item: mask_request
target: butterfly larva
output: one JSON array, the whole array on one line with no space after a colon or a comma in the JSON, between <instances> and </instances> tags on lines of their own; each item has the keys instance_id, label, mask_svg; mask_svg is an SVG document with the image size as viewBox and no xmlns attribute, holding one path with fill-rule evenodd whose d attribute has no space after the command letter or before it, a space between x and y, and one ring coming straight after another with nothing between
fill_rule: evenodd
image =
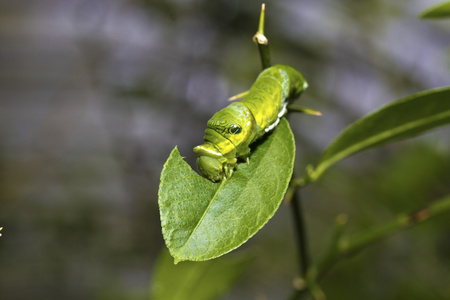
<instances>
[{"instance_id":1,"label":"butterfly larva","mask_svg":"<svg viewBox=\"0 0 450 300\"><path fill-rule=\"evenodd\" d=\"M197 165L201 173L207 178L214 182L231 177L237 162L237 158L249 160L250 152L249 145L275 127L286 112L287 104L300 95L303 90L307 88L307 84L300 72L288 65L276 65L262 71L246 95L241 101L232 103L218 112L208 121L204 139L205 143L194 148L194 152L198 156Z\"/></svg>"}]
</instances>

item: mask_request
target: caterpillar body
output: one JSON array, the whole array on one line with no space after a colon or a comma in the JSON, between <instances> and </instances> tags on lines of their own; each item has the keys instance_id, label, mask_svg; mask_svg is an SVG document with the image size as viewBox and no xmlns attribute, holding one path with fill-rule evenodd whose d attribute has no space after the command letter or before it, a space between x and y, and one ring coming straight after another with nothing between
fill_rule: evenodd
<instances>
[{"instance_id":1,"label":"caterpillar body","mask_svg":"<svg viewBox=\"0 0 450 300\"><path fill-rule=\"evenodd\" d=\"M278 124L281 117L286 113L288 103L295 99L307 88L307 84L301 73L292 67L285 65L276 65L262 71L246 95L241 101L233 103L214 114L212 118L207 122L207 127L204 138L205 143L194 148L194 152L197 156L197 165L203 176L214 182L220 181L224 178L230 179L237 163L237 158L244 159L249 163L250 149L250 144L274 128Z\"/></svg>"}]
</instances>

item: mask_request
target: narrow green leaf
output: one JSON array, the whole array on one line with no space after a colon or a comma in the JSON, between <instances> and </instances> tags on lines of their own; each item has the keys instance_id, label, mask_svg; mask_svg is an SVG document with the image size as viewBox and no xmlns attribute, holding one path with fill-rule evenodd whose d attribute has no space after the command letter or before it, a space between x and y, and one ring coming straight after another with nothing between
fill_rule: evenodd
<instances>
[{"instance_id":1,"label":"narrow green leaf","mask_svg":"<svg viewBox=\"0 0 450 300\"><path fill-rule=\"evenodd\" d=\"M430 90L414 94L408 97L395 101L368 115L358 120L345 129L327 148L321 158L318 165L314 170L310 170L308 175L311 180L317 180L325 170L342 159L361 151L393 141L403 139L414 136L436 127L450 123L450 86L445 88Z\"/></svg>"},{"instance_id":2,"label":"narrow green leaf","mask_svg":"<svg viewBox=\"0 0 450 300\"><path fill-rule=\"evenodd\" d=\"M450 1L448 1L436 5L429 8L425 10L420 14L420 18L424 19L435 18L449 18L450 16Z\"/></svg>"},{"instance_id":3,"label":"narrow green leaf","mask_svg":"<svg viewBox=\"0 0 450 300\"><path fill-rule=\"evenodd\" d=\"M211 259L224 254L238 247L245 242L267 223L277 210L283 198L292 175L295 152L295 145L292 133L286 120L282 119L276 130L256 145L250 157L250 165L240 163L230 179L217 183L213 183L197 174L182 158L177 148L173 150L163 168L159 191L159 204L163 235L167 246L176 263L185 260L201 261Z\"/></svg>"},{"instance_id":4,"label":"narrow green leaf","mask_svg":"<svg viewBox=\"0 0 450 300\"><path fill-rule=\"evenodd\" d=\"M215 299L225 293L237 280L245 271L253 259L252 256L246 255L232 258L226 257L211 261L201 262L184 262L177 265L173 265L173 259L170 255L167 250L163 250L159 255L153 275L152 283L150 287L150 300L183 300L187 299L204 300Z\"/></svg>"}]
</instances>

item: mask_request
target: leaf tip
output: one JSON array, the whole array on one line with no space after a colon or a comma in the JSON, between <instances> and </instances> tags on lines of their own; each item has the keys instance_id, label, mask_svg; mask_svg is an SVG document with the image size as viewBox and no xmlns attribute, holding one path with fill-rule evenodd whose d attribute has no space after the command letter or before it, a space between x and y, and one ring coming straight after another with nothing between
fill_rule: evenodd
<instances>
[{"instance_id":1,"label":"leaf tip","mask_svg":"<svg viewBox=\"0 0 450 300\"><path fill-rule=\"evenodd\" d=\"M177 256L176 254L172 254L172 253L169 248L169 252L172 257L173 257L174 261L174 263L173 261L174 265L177 265L178 263L183 261L183 259L178 257Z\"/></svg>"}]
</instances>

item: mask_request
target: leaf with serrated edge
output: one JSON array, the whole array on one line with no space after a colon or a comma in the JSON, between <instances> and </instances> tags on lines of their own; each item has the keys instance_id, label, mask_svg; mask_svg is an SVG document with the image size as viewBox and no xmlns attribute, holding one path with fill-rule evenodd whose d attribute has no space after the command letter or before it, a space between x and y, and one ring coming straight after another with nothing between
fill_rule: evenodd
<instances>
[{"instance_id":1,"label":"leaf with serrated edge","mask_svg":"<svg viewBox=\"0 0 450 300\"><path fill-rule=\"evenodd\" d=\"M183 260L201 261L211 259L222 255L240 246L262 228L274 214L282 201L292 175L295 153L295 145L293 136L287 121L283 118L276 130L257 142L250 157L250 165L240 163L230 179L217 183L213 183L197 174L184 160L175 146L164 166L161 176L159 191L159 204L163 235L167 246L176 263Z\"/></svg>"},{"instance_id":2,"label":"leaf with serrated edge","mask_svg":"<svg viewBox=\"0 0 450 300\"><path fill-rule=\"evenodd\" d=\"M361 118L348 127L328 146L321 158L320 162L314 170L309 171L309 176L312 181L317 180L323 173L328 168L339 161L361 151L393 141L396 141L414 136L436 127L450 123L450 87L436 89L420 92L398 100L393 102L370 114Z\"/></svg>"}]
</instances>

